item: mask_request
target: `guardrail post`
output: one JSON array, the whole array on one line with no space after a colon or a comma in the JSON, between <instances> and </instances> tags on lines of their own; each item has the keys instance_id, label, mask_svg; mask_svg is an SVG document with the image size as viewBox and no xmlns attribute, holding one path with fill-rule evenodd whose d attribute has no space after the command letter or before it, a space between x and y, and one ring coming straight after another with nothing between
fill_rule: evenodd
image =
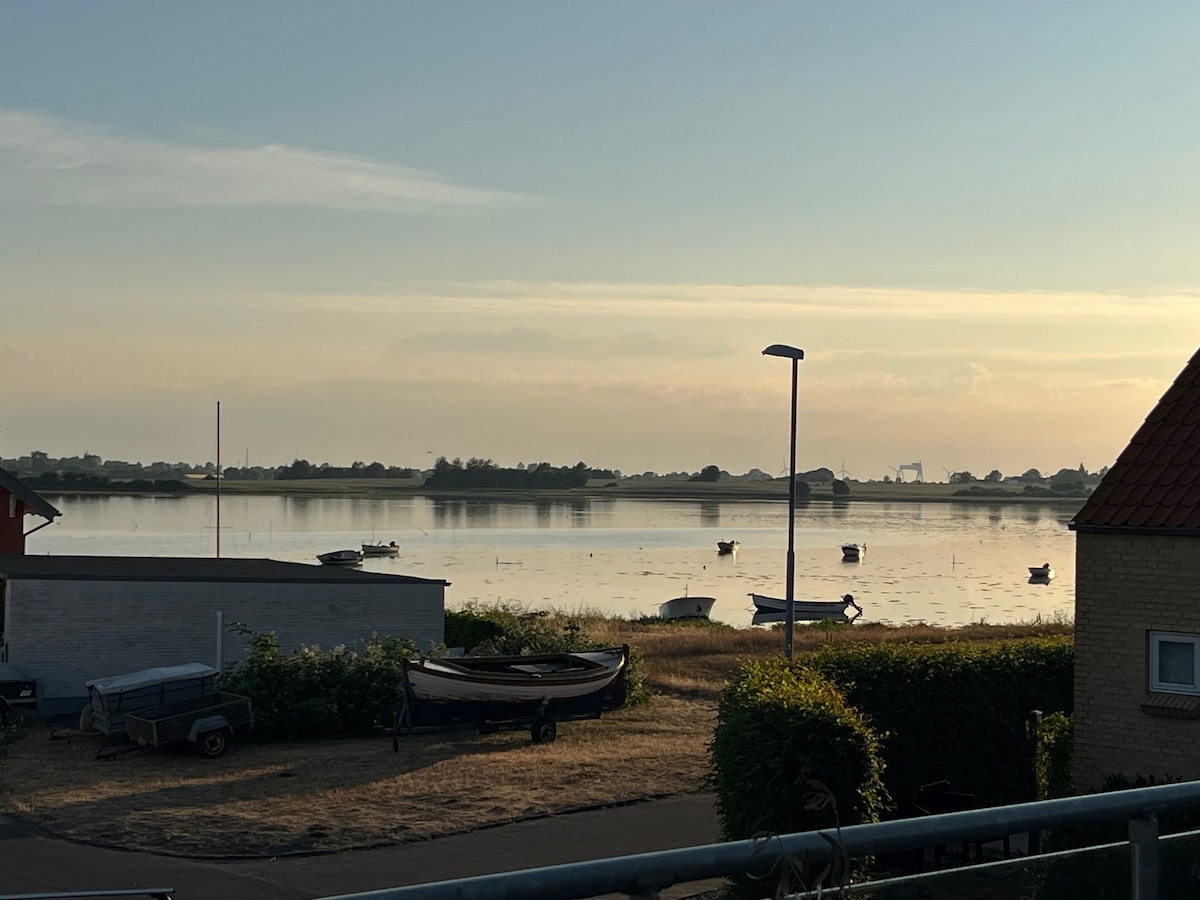
<instances>
[{"instance_id":1,"label":"guardrail post","mask_svg":"<svg viewBox=\"0 0 1200 900\"><path fill-rule=\"evenodd\" d=\"M1132 900L1159 900L1159 829L1157 817L1152 814L1144 818L1129 820L1128 827L1131 848L1132 892Z\"/></svg>"}]
</instances>

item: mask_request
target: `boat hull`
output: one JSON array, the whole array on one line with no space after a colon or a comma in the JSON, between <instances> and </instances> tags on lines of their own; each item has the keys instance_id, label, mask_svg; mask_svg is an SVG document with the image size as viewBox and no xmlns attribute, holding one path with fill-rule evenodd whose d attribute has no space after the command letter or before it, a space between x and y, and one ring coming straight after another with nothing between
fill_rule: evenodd
<instances>
[{"instance_id":1,"label":"boat hull","mask_svg":"<svg viewBox=\"0 0 1200 900\"><path fill-rule=\"evenodd\" d=\"M318 555L317 558L321 564L325 565L344 566L356 566L361 565L363 556L360 552L352 550L341 550Z\"/></svg>"},{"instance_id":2,"label":"boat hull","mask_svg":"<svg viewBox=\"0 0 1200 900\"><path fill-rule=\"evenodd\" d=\"M399 555L399 546L393 543L388 545L374 544L363 544L361 548L361 552L364 557L390 557Z\"/></svg>"},{"instance_id":3,"label":"boat hull","mask_svg":"<svg viewBox=\"0 0 1200 900\"><path fill-rule=\"evenodd\" d=\"M842 620L851 621L861 615L861 608L856 605L850 595L846 595L847 599L831 601L793 600L794 621ZM750 593L754 604L756 621L760 616L773 617L761 621L783 621L786 616L787 606L786 599L777 598ZM852 609L855 611L852 616L847 613Z\"/></svg>"},{"instance_id":4,"label":"boat hull","mask_svg":"<svg viewBox=\"0 0 1200 900\"><path fill-rule=\"evenodd\" d=\"M739 545L739 541L731 541L727 542L723 541L718 541L717 544L718 552L721 554L728 554L736 552Z\"/></svg>"},{"instance_id":5,"label":"boat hull","mask_svg":"<svg viewBox=\"0 0 1200 900\"><path fill-rule=\"evenodd\" d=\"M716 601L714 597L684 597L671 599L659 606L659 617L666 620L686 618L708 618Z\"/></svg>"},{"instance_id":6,"label":"boat hull","mask_svg":"<svg viewBox=\"0 0 1200 900\"><path fill-rule=\"evenodd\" d=\"M608 690L623 673L628 656L621 648L572 654L516 657L465 657L454 659L424 659L405 663L405 677L408 690L413 700L438 703L533 704L572 699Z\"/></svg>"}]
</instances>

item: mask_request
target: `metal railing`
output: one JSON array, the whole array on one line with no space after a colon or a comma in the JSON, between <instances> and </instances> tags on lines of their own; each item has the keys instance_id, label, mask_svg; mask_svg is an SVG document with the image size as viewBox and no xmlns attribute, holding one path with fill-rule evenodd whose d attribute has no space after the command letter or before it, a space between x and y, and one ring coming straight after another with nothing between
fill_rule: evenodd
<instances>
[{"instance_id":1,"label":"metal railing","mask_svg":"<svg viewBox=\"0 0 1200 900\"><path fill-rule=\"evenodd\" d=\"M159 887L158 888L121 889L73 892L60 892L13 894L0 895L0 900L99 900L99 898L117 898L144 897L153 900L171 900L175 892L174 888Z\"/></svg>"},{"instance_id":2,"label":"metal railing","mask_svg":"<svg viewBox=\"0 0 1200 900\"><path fill-rule=\"evenodd\" d=\"M993 841L1004 835L1036 833L1062 827L1127 820L1132 864L1132 900L1158 900L1158 815L1200 808L1200 782L1188 782L846 827L670 850L326 897L321 900L513 900L564 900L615 893L652 900L666 887L707 879L767 875L788 858L815 864L965 842ZM1033 854L1020 858L1024 862L1051 858L1062 854ZM989 862L980 867L960 867L958 873L996 865ZM894 885L915 876L903 876L887 882ZM838 891L823 888L823 897Z\"/></svg>"}]
</instances>

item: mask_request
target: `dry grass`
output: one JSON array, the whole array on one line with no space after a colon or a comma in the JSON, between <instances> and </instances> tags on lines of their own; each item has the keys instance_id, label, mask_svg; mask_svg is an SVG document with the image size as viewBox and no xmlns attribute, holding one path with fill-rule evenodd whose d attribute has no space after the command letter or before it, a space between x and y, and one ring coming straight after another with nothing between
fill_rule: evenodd
<instances>
[{"instance_id":1,"label":"dry grass","mask_svg":"<svg viewBox=\"0 0 1200 900\"><path fill-rule=\"evenodd\" d=\"M562 724L555 744L533 745L524 731L475 736L467 731L403 736L395 754L388 738L264 745L238 744L220 760L205 760L185 751L139 751L108 762L94 760L99 738L50 741L46 729L32 730L0 763L0 810L40 824L55 834L108 845L190 856L267 855L336 850L420 839L590 805L602 805L703 790L717 692L743 659L780 653L782 641L778 631L629 623L595 618L586 627L600 641L635 645L643 654L654 699L644 707L607 714L599 721ZM953 631L929 628L798 628L795 643L798 652L830 640L945 640L957 637L996 639L1020 634L1069 632L1070 625L982 626Z\"/></svg>"}]
</instances>

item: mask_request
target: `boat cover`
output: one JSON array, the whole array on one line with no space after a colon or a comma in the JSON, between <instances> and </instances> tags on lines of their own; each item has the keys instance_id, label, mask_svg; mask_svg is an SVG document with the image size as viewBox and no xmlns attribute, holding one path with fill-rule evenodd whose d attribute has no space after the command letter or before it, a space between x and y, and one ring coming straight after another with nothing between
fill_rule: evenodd
<instances>
[{"instance_id":1,"label":"boat cover","mask_svg":"<svg viewBox=\"0 0 1200 900\"><path fill-rule=\"evenodd\" d=\"M89 681L84 685L102 696L142 687L147 687L170 682L199 678L220 673L216 668L200 663L189 663L175 666L151 668L121 675L106 677Z\"/></svg>"}]
</instances>

